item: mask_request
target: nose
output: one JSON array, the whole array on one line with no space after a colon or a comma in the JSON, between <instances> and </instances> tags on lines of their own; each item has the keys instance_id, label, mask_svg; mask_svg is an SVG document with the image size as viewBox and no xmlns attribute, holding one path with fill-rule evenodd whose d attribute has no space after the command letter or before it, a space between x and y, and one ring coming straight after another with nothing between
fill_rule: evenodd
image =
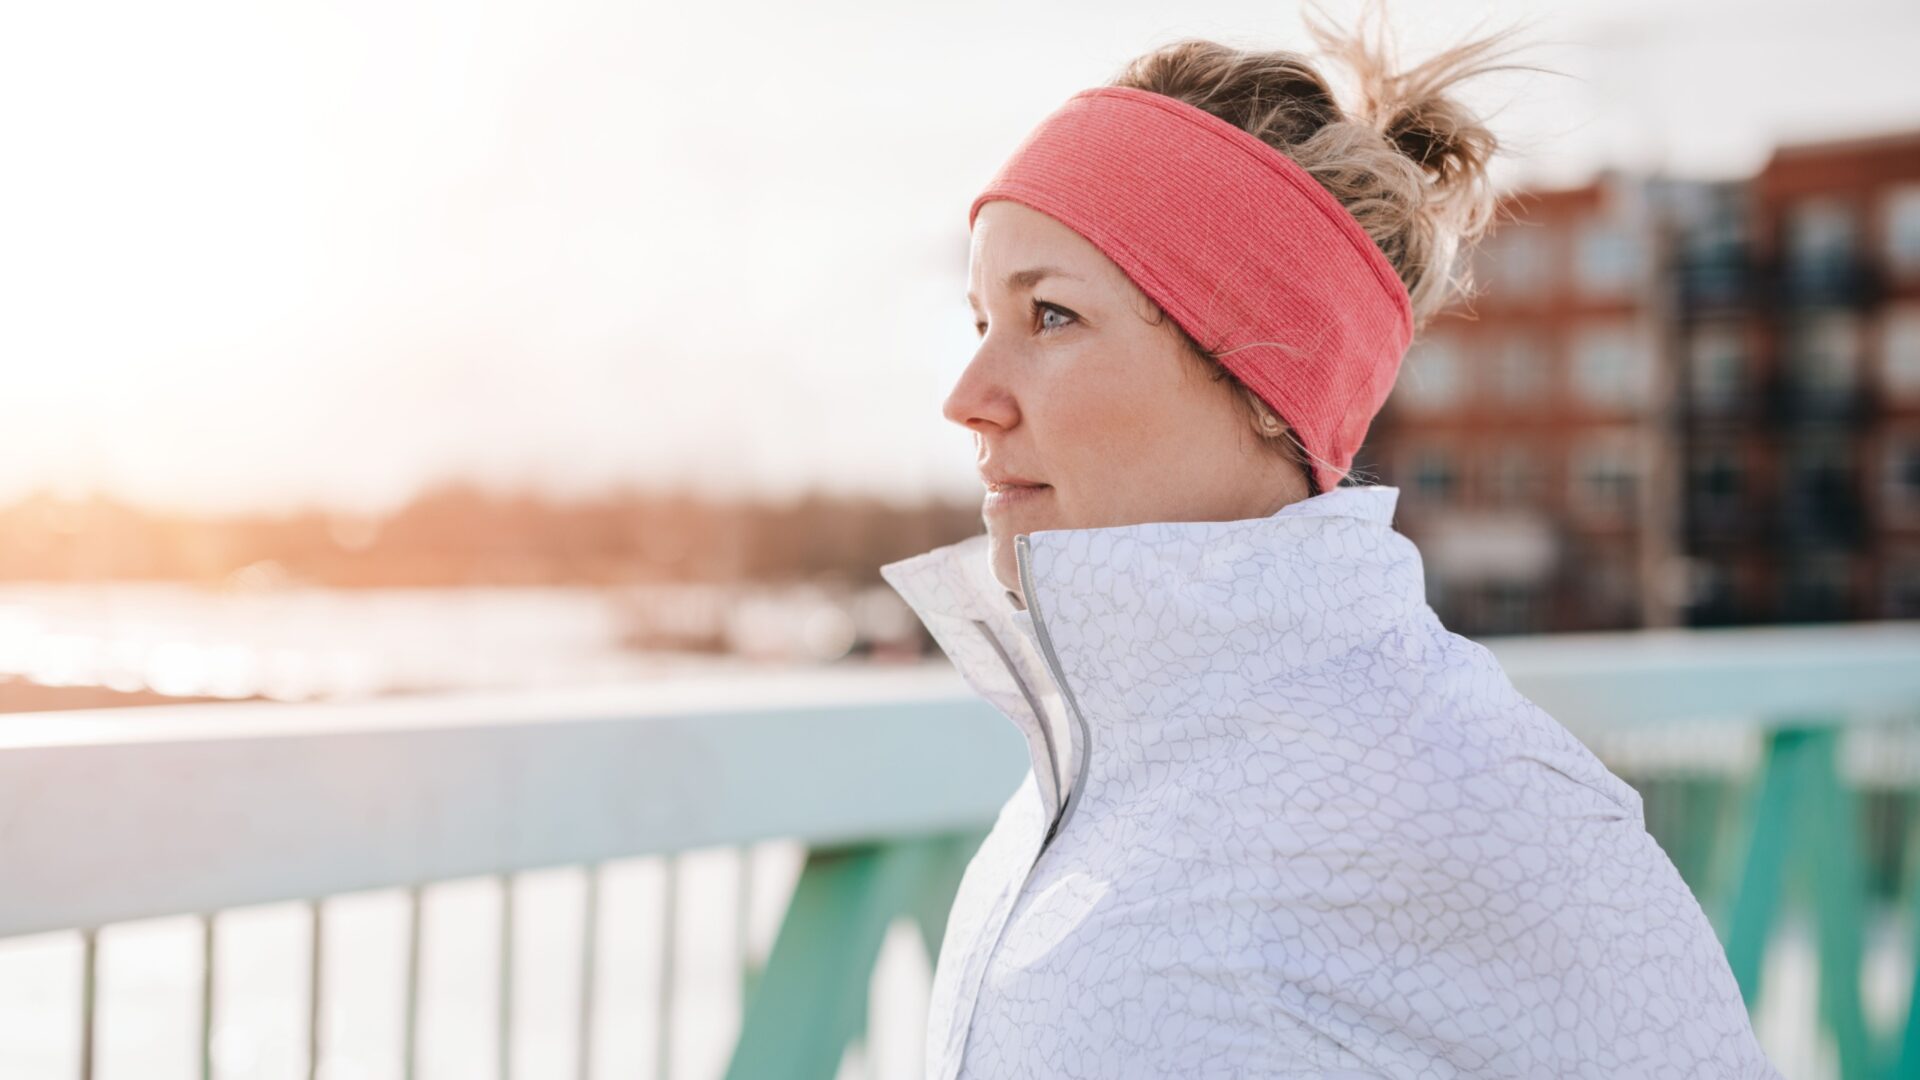
<instances>
[{"instance_id":1,"label":"nose","mask_svg":"<svg viewBox=\"0 0 1920 1080\"><path fill-rule=\"evenodd\" d=\"M942 411L945 418L977 433L983 432L990 428L1008 429L1018 422L1019 412L1011 387L996 373L992 352L983 344L963 371L945 400Z\"/></svg>"}]
</instances>

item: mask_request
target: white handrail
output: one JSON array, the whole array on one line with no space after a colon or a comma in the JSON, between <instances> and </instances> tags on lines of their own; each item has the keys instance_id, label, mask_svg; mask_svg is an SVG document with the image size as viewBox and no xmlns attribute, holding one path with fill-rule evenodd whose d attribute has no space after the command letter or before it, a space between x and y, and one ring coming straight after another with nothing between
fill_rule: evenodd
<instances>
[{"instance_id":1,"label":"white handrail","mask_svg":"<svg viewBox=\"0 0 1920 1080\"><path fill-rule=\"evenodd\" d=\"M1875 623L1670 630L1490 638L1485 641L1519 690L1582 738L1625 725L1660 725L1678 721L1717 721L1769 727L1783 720L1856 723L1920 718L1920 620Z\"/></svg>"},{"instance_id":2,"label":"white handrail","mask_svg":"<svg viewBox=\"0 0 1920 1080\"><path fill-rule=\"evenodd\" d=\"M821 846L986 826L1028 764L1018 733L940 662L902 667L844 667L723 679L705 676L630 687L428 695L346 704L189 705L0 716L0 937L362 890L783 837ZM1920 622L1813 627L1670 631L1496 639L1487 642L1520 689L1582 738L1685 719L1724 720L1750 726L1795 719L1858 722L1920 714Z\"/></svg>"},{"instance_id":3,"label":"white handrail","mask_svg":"<svg viewBox=\"0 0 1920 1080\"><path fill-rule=\"evenodd\" d=\"M231 704L167 706L0 717L0 937L629 856L781 838L828 846L984 826L1017 785L1028 760L1017 733L943 665L772 674L727 684L706 678L572 692L427 695L354 704Z\"/></svg>"}]
</instances>

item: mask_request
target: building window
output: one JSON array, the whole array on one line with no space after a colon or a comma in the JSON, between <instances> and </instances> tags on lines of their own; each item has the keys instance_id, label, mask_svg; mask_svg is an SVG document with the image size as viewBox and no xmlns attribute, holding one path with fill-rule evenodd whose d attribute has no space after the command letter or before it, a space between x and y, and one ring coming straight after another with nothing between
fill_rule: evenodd
<instances>
[{"instance_id":1,"label":"building window","mask_svg":"<svg viewBox=\"0 0 1920 1080\"><path fill-rule=\"evenodd\" d=\"M1696 520L1706 524L1725 522L1736 518L1740 511L1744 479L1740 456L1735 446L1709 444L1696 450L1689 463L1689 481L1691 492L1691 510Z\"/></svg>"},{"instance_id":2,"label":"building window","mask_svg":"<svg viewBox=\"0 0 1920 1080\"><path fill-rule=\"evenodd\" d=\"M1446 450L1431 447L1419 450L1414 454L1412 467L1408 470L1413 491L1422 503L1438 506L1447 504L1455 498L1458 490L1458 476L1452 455Z\"/></svg>"},{"instance_id":3,"label":"building window","mask_svg":"<svg viewBox=\"0 0 1920 1080\"><path fill-rule=\"evenodd\" d=\"M1847 403L1859 385L1860 337L1858 320L1853 314L1833 312L1796 320L1790 333L1787 363L1792 392L1801 404L1828 406Z\"/></svg>"},{"instance_id":4,"label":"building window","mask_svg":"<svg viewBox=\"0 0 1920 1080\"><path fill-rule=\"evenodd\" d=\"M1845 537L1852 536L1861 526L1853 445L1846 440L1828 435L1813 435L1792 439L1784 450L1784 507L1788 526L1798 533Z\"/></svg>"},{"instance_id":5,"label":"building window","mask_svg":"<svg viewBox=\"0 0 1920 1080\"><path fill-rule=\"evenodd\" d=\"M1584 223L1577 232L1575 243L1574 277L1582 293L1597 296L1616 296L1631 291L1641 277L1644 253L1642 237L1624 222L1597 218Z\"/></svg>"},{"instance_id":6,"label":"building window","mask_svg":"<svg viewBox=\"0 0 1920 1080\"><path fill-rule=\"evenodd\" d=\"M1889 618L1920 618L1920 548L1896 552L1886 564L1881 588L1883 615Z\"/></svg>"},{"instance_id":7,"label":"building window","mask_svg":"<svg viewBox=\"0 0 1920 1080\"><path fill-rule=\"evenodd\" d=\"M1687 562L1690 620L1703 625L1719 625L1737 621L1738 611L1734 574L1729 566L1697 557Z\"/></svg>"},{"instance_id":8,"label":"building window","mask_svg":"<svg viewBox=\"0 0 1920 1080\"><path fill-rule=\"evenodd\" d=\"M1881 391L1895 399L1911 400L1920 397L1920 305L1905 304L1888 308L1882 327L1881 356Z\"/></svg>"},{"instance_id":9,"label":"building window","mask_svg":"<svg viewBox=\"0 0 1920 1080\"><path fill-rule=\"evenodd\" d=\"M1637 442L1628 434L1591 439L1577 448L1572 457L1572 489L1576 503L1584 514L1595 519L1619 519L1630 515L1634 509L1641 470Z\"/></svg>"},{"instance_id":10,"label":"building window","mask_svg":"<svg viewBox=\"0 0 1920 1080\"><path fill-rule=\"evenodd\" d=\"M1490 293L1500 298L1532 298L1548 292L1553 285L1551 239L1543 226L1516 221L1508 223L1483 242L1479 248L1485 269L1481 275L1488 283Z\"/></svg>"},{"instance_id":11,"label":"building window","mask_svg":"<svg viewBox=\"0 0 1920 1080\"><path fill-rule=\"evenodd\" d=\"M1579 591L1589 624L1605 627L1622 627L1637 624L1636 599L1636 579L1630 561L1624 556L1607 552L1592 552L1584 562L1579 581Z\"/></svg>"},{"instance_id":12,"label":"building window","mask_svg":"<svg viewBox=\"0 0 1920 1080\"><path fill-rule=\"evenodd\" d=\"M1646 336L1630 325L1592 326L1581 329L1574 338L1572 372L1574 393L1582 403L1599 408L1624 409L1645 406L1651 395L1652 357Z\"/></svg>"},{"instance_id":13,"label":"building window","mask_svg":"<svg viewBox=\"0 0 1920 1080\"><path fill-rule=\"evenodd\" d=\"M1690 392L1694 406L1704 411L1717 412L1729 410L1737 405L1746 381L1746 359L1742 334L1736 326L1706 326L1696 331L1690 340L1689 357Z\"/></svg>"},{"instance_id":14,"label":"building window","mask_svg":"<svg viewBox=\"0 0 1920 1080\"><path fill-rule=\"evenodd\" d=\"M1920 435L1905 435L1891 440L1887 443L1882 464L1882 496L1888 517L1900 520L1920 519Z\"/></svg>"},{"instance_id":15,"label":"building window","mask_svg":"<svg viewBox=\"0 0 1920 1080\"><path fill-rule=\"evenodd\" d=\"M1458 403L1465 397L1465 376L1458 346L1450 337L1432 336L1414 343L1403 360L1393 393L1396 400L1406 408L1424 411L1443 409Z\"/></svg>"},{"instance_id":16,"label":"building window","mask_svg":"<svg viewBox=\"0 0 1920 1080\"><path fill-rule=\"evenodd\" d=\"M1511 582L1491 582L1485 588L1479 622L1485 634L1519 634L1536 632L1540 629L1538 613L1541 599L1540 590L1533 585Z\"/></svg>"},{"instance_id":17,"label":"building window","mask_svg":"<svg viewBox=\"0 0 1920 1080\"><path fill-rule=\"evenodd\" d=\"M1531 448L1521 444L1510 444L1499 450L1488 463L1486 482L1491 499L1498 505L1517 506L1530 504L1537 499L1544 485L1545 477L1540 454Z\"/></svg>"},{"instance_id":18,"label":"building window","mask_svg":"<svg viewBox=\"0 0 1920 1080\"><path fill-rule=\"evenodd\" d=\"M1852 570L1851 560L1846 555L1835 553L1805 554L1789 562L1785 574L1784 614L1787 620L1832 620L1844 618L1849 614L1849 598Z\"/></svg>"},{"instance_id":19,"label":"building window","mask_svg":"<svg viewBox=\"0 0 1920 1080\"><path fill-rule=\"evenodd\" d=\"M1888 265L1896 274L1907 275L1920 274L1920 183L1908 183L1893 187L1886 195L1884 204L1885 248Z\"/></svg>"},{"instance_id":20,"label":"building window","mask_svg":"<svg viewBox=\"0 0 1920 1080\"><path fill-rule=\"evenodd\" d=\"M1817 198L1804 201L1790 208L1785 221L1785 246L1789 273L1796 279L1808 282L1824 281L1835 275L1843 275L1852 261L1855 244L1855 227L1853 210L1846 202L1830 198Z\"/></svg>"},{"instance_id":21,"label":"building window","mask_svg":"<svg viewBox=\"0 0 1920 1080\"><path fill-rule=\"evenodd\" d=\"M1676 251L1683 301L1691 305L1738 304L1747 298L1752 268L1749 250L1750 194L1742 184L1705 182L1677 185L1667 190L1668 211L1679 230Z\"/></svg>"},{"instance_id":22,"label":"building window","mask_svg":"<svg viewBox=\"0 0 1920 1080\"><path fill-rule=\"evenodd\" d=\"M1670 206L1676 211L1681 233L1679 238L1684 255L1690 259L1729 259L1743 257L1749 245L1749 227L1752 219L1751 192L1745 183L1735 182L1688 183L1669 189Z\"/></svg>"},{"instance_id":23,"label":"building window","mask_svg":"<svg viewBox=\"0 0 1920 1080\"><path fill-rule=\"evenodd\" d=\"M1527 332L1516 332L1506 336L1497 347L1494 357L1494 387L1501 400L1512 403L1531 403L1545 396L1550 372L1548 352L1538 336Z\"/></svg>"}]
</instances>

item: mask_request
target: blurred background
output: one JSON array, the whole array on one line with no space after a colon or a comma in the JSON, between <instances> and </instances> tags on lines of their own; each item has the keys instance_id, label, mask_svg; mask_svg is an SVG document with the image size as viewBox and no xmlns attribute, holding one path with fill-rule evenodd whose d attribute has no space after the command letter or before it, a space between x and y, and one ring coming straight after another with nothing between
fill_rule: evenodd
<instances>
[{"instance_id":1,"label":"blurred background","mask_svg":"<svg viewBox=\"0 0 1920 1080\"><path fill-rule=\"evenodd\" d=\"M578 792L659 808L677 795L582 749L591 723L620 722L652 754L665 698L780 726L939 670L944 661L875 568L982 530L970 439L939 408L972 353L965 206L1021 137L1064 98L1177 37L1306 49L1293 3L976 5L539 3L17 4L0 19L0 721L0 1076L814 1075L801 1052L754 1059L745 1047L813 1047L843 1076L915 1077L937 895L815 925L796 902L845 855L880 882L902 857L944 882L1022 771L1017 736L983 719L995 752L934 805L854 800L815 836L787 824L813 814L752 788L760 817L442 856L455 840L387 850L395 829L459 837L457 806L555 807L555 836L624 817ZM1647 724L1567 723L1645 796L1649 823L1720 928L1767 1049L1788 1077L1920 1075L1914 1023L1916 748L1920 550L1920 7L1896 2L1445 2L1388 5L1409 61L1466 36L1525 21L1536 71L1489 76L1466 95L1505 140L1503 223L1474 259L1482 290L1417 341L1357 472L1402 489L1398 523L1425 555L1430 600L1448 626L1507 651L1522 689L1546 702L1572 667L1648 688ZM575 764L503 802L501 774L381 740L428 726L477 734L522 724ZM826 739L785 760L808 801L850 754ZM929 720L962 695L938 681L869 718ZM366 772L401 762L452 770L450 783L359 789ZM370 818L275 791L319 777ZM826 984L844 988L849 1019L821 1025L806 1009ZM740 688L796 677L807 690L736 709ZM312 757L262 737L284 717L316 741ZM729 734L715 761L755 760L764 743ZM851 966L826 971L807 941Z\"/></svg>"}]
</instances>

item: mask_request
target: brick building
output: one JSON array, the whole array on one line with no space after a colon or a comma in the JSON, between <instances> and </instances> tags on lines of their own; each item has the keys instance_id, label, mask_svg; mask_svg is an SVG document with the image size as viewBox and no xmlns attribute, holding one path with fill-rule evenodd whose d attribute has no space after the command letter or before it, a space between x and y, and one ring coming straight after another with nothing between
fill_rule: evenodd
<instances>
[{"instance_id":1,"label":"brick building","mask_svg":"<svg viewBox=\"0 0 1920 1080\"><path fill-rule=\"evenodd\" d=\"M1920 616L1920 138L1920 133L1782 148L1752 181L1716 191L1716 212L1676 220L1676 328L1686 369L1675 410L1689 476L1682 511L1687 549L1695 556L1692 622L1733 623Z\"/></svg>"},{"instance_id":2,"label":"brick building","mask_svg":"<svg viewBox=\"0 0 1920 1080\"><path fill-rule=\"evenodd\" d=\"M1500 225L1477 252L1472 271L1481 288L1475 299L1434 319L1413 347L1360 460L1381 480L1403 488L1399 522L1426 556L1429 597L1451 626L1471 634L1622 627L1660 620L1647 612L1646 567L1672 561L1658 544L1668 505L1655 504L1657 463L1673 456L1661 444L1666 365L1660 361L1665 315L1659 281L1661 230L1648 186L1616 174L1574 190L1514 193L1503 202Z\"/></svg>"},{"instance_id":3,"label":"brick building","mask_svg":"<svg viewBox=\"0 0 1920 1080\"><path fill-rule=\"evenodd\" d=\"M1364 473L1403 488L1400 523L1427 555L1429 599L1453 628L1476 634L1920 615L1920 132L1909 135L1782 148L1752 180L1710 183L1608 174L1579 189L1518 192L1504 199L1500 225L1474 256L1478 296L1435 319L1415 346L1360 458Z\"/></svg>"}]
</instances>

